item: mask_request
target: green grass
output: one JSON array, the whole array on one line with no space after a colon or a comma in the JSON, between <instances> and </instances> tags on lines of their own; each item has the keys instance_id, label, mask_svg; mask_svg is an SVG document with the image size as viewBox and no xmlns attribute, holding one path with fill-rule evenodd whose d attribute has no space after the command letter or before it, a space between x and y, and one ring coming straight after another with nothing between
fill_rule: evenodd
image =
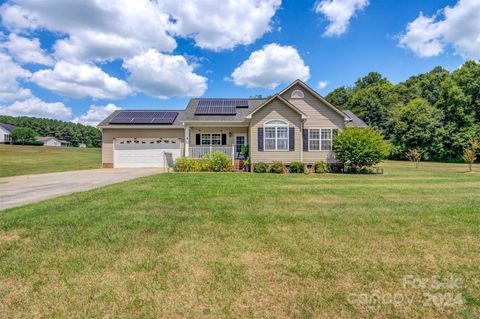
<instances>
[{"instance_id":1,"label":"green grass","mask_svg":"<svg viewBox=\"0 0 480 319\"><path fill-rule=\"evenodd\" d=\"M58 147L19 146L5 145L0 145L0 177L53 172L75 170L96 168L100 168L101 164L101 149L62 148Z\"/></svg>"},{"instance_id":2,"label":"green grass","mask_svg":"<svg viewBox=\"0 0 480 319\"><path fill-rule=\"evenodd\" d=\"M467 165L422 163L417 171L410 163L387 162L384 175L281 175L225 173L162 174L5 211L0 214L0 311L1 317L58 317L231 318L263 317L332 318L477 318L480 314L480 167L476 166L474 173L465 173ZM424 289L404 288L402 281L405 275L430 279L434 276L461 279L463 284L455 288L435 290L430 283ZM462 305L447 307L424 306L425 293L461 294ZM378 303L362 304L359 296L374 293L387 299L389 294L402 294L404 301L396 305Z\"/></svg>"}]
</instances>

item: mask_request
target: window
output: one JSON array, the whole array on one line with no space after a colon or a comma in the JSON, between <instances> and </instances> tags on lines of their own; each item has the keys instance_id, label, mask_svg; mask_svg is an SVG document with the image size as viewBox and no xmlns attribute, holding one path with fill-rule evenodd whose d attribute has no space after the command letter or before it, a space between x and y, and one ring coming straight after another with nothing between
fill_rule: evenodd
<instances>
[{"instance_id":1,"label":"window","mask_svg":"<svg viewBox=\"0 0 480 319\"><path fill-rule=\"evenodd\" d=\"M298 90L294 90L291 95L291 98L302 99L304 98L304 93L300 90L296 89Z\"/></svg>"},{"instance_id":2,"label":"window","mask_svg":"<svg viewBox=\"0 0 480 319\"><path fill-rule=\"evenodd\" d=\"M326 128L328 129L311 128L313 129L309 129L309 138L308 142L310 151L331 151L333 143L333 133L334 129Z\"/></svg>"},{"instance_id":3,"label":"window","mask_svg":"<svg viewBox=\"0 0 480 319\"><path fill-rule=\"evenodd\" d=\"M202 135L201 133L201 145L221 145L221 135L220 133L208 134L203 133Z\"/></svg>"},{"instance_id":4,"label":"window","mask_svg":"<svg viewBox=\"0 0 480 319\"><path fill-rule=\"evenodd\" d=\"M289 132L288 123L280 120L273 120L265 123L264 134L264 150L289 150Z\"/></svg>"}]
</instances>

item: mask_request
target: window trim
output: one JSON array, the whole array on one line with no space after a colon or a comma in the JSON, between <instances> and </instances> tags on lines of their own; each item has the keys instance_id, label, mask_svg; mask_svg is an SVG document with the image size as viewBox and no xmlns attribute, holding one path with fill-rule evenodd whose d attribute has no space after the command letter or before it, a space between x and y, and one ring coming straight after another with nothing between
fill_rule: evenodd
<instances>
[{"instance_id":1,"label":"window trim","mask_svg":"<svg viewBox=\"0 0 480 319\"><path fill-rule=\"evenodd\" d=\"M314 127L306 129L308 130L308 151L311 152L332 152L333 150L333 138L334 130L337 128L323 128ZM314 140L318 140L319 142L319 148L318 150L310 148L310 139L311 141L310 134L310 130L319 130L319 138L317 139L312 139ZM322 141L326 140L324 141L330 141L331 143L331 149L327 150L323 150L322 147ZM330 130L330 139L322 139L322 129L325 130Z\"/></svg>"},{"instance_id":2,"label":"window trim","mask_svg":"<svg viewBox=\"0 0 480 319\"><path fill-rule=\"evenodd\" d=\"M263 128L264 132L263 133L263 150L269 152L282 152L289 151L290 135L289 137L290 130L290 126L289 122L286 121L281 119L273 119L264 123ZM274 128L275 130L275 137L273 138L267 138L266 129L269 128ZM278 128L286 128L286 138L279 138L278 135ZM266 148L267 144L266 145L266 140L274 140L275 142L275 148L273 149L268 149ZM278 139L287 141L285 149L278 149ZM273 123L273 122L278 122L274 124Z\"/></svg>"}]
</instances>

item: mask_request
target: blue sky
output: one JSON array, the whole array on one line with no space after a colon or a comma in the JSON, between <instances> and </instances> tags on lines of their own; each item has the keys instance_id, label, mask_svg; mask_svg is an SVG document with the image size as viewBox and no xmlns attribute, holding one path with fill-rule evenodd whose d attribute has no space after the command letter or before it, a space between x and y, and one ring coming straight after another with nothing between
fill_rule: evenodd
<instances>
[{"instance_id":1,"label":"blue sky","mask_svg":"<svg viewBox=\"0 0 480 319\"><path fill-rule=\"evenodd\" d=\"M94 125L116 108L133 109L183 109L190 97L238 97L273 94L296 78L300 78L324 95L340 85L350 85L359 77L371 71L378 71L396 83L440 65L449 70L457 68L467 59L480 59L480 1L398 0L233 0L139 1L73 0L17 0L1 2L0 65L5 72L0 77L0 114L23 115L56 118Z\"/></svg>"}]
</instances>

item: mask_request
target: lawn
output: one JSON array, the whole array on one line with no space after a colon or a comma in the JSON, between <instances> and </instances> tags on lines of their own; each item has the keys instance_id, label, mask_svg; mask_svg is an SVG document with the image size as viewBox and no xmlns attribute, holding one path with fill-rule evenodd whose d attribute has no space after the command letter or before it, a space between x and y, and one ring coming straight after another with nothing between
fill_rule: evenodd
<instances>
[{"instance_id":1,"label":"lawn","mask_svg":"<svg viewBox=\"0 0 480 319\"><path fill-rule=\"evenodd\" d=\"M94 149L47 147L0 145L0 177L53 172L75 170L96 168L100 168L101 164L101 149Z\"/></svg>"},{"instance_id":2,"label":"lawn","mask_svg":"<svg viewBox=\"0 0 480 319\"><path fill-rule=\"evenodd\" d=\"M466 164L422 164L416 170L411 163L387 162L384 175L276 175L224 173L161 174L5 211L0 215L0 316L8 318L35 317L57 318L70 317L219 318L287 318L387 318L479 318L480 311L480 167L476 166L474 173L466 173Z\"/></svg>"}]
</instances>

